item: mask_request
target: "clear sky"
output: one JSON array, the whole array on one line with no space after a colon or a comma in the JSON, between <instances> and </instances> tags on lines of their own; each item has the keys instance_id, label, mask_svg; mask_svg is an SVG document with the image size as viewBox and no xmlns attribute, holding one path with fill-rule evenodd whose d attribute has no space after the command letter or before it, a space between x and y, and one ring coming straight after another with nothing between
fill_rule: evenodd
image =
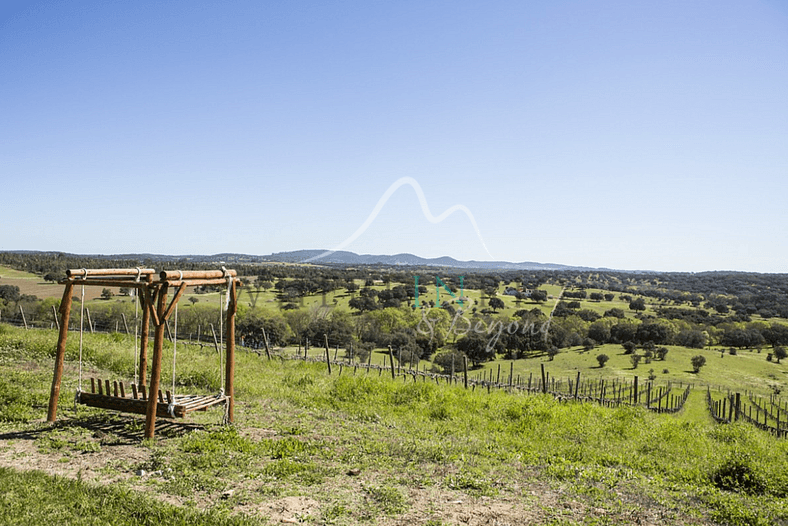
<instances>
[{"instance_id":1,"label":"clear sky","mask_svg":"<svg viewBox=\"0 0 788 526\"><path fill-rule=\"evenodd\" d=\"M137 1L11 1L0 9L0 250L53 250L77 253L252 254L339 246L360 230L388 190L404 176L416 181L433 218L455 205L465 206L438 223L428 221L414 185L399 185L367 228L343 248L357 253L447 255L460 259L550 262L597 267L675 271L732 270L788 273L788 4L780 1L484 1Z\"/></svg>"}]
</instances>

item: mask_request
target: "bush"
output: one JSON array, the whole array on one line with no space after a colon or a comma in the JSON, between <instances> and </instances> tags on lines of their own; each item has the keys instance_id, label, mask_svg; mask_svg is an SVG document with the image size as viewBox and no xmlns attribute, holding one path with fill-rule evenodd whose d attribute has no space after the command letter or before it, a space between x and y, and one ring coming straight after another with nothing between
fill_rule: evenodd
<instances>
[{"instance_id":1,"label":"bush","mask_svg":"<svg viewBox=\"0 0 788 526\"><path fill-rule=\"evenodd\" d=\"M606 354L601 354L597 355L596 360L598 361L599 365L600 368L605 366L606 362L610 359L609 358Z\"/></svg>"},{"instance_id":2,"label":"bush","mask_svg":"<svg viewBox=\"0 0 788 526\"><path fill-rule=\"evenodd\" d=\"M767 486L763 476L758 473L751 456L744 452L740 451L734 451L717 469L712 472L711 477L712 483L718 488L725 491L742 492L753 494L763 494Z\"/></svg>"},{"instance_id":3,"label":"bush","mask_svg":"<svg viewBox=\"0 0 788 526\"><path fill-rule=\"evenodd\" d=\"M704 366L706 362L706 358L701 355L697 355L691 358L691 362L693 369L693 373L699 373L700 369Z\"/></svg>"}]
</instances>

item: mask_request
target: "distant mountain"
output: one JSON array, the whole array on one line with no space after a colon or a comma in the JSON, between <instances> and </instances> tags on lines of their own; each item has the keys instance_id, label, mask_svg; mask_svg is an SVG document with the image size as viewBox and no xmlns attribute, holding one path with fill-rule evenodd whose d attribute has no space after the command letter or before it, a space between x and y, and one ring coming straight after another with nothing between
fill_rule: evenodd
<instances>
[{"instance_id":1,"label":"distant mountain","mask_svg":"<svg viewBox=\"0 0 788 526\"><path fill-rule=\"evenodd\" d=\"M352 252L344 251L331 252L322 257L317 258L328 251L322 250L300 250L297 251L274 253L269 256L260 256L260 261L297 263L316 258L310 263L319 264L365 265L416 266L428 266L473 269L500 270L595 270L588 267L580 267L557 264L532 262L478 261L460 261L448 256L436 258L424 258L408 253L404 253L393 255L360 255Z\"/></svg>"},{"instance_id":2,"label":"distant mountain","mask_svg":"<svg viewBox=\"0 0 788 526\"><path fill-rule=\"evenodd\" d=\"M99 254L82 255L39 251L0 251L11 253L31 255L60 256L98 260L127 261L139 263L149 262L153 264L161 262L173 263L184 262L210 264L222 264L289 263L309 263L319 265L363 266L368 265L438 267L464 269L493 270L608 270L612 269L571 266L551 263L490 261L460 261L448 256L436 258L424 258L408 253L392 255L361 255L346 251L331 252L324 250L300 250L275 253L266 256L231 253L223 253L211 255L168 255L144 253L132 253L107 255Z\"/></svg>"}]
</instances>

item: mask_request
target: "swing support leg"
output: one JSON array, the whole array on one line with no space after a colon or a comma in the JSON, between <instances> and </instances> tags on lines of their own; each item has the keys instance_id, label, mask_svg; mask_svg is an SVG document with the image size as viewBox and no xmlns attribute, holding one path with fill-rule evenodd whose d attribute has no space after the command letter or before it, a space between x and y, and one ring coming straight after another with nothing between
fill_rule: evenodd
<instances>
[{"instance_id":1,"label":"swing support leg","mask_svg":"<svg viewBox=\"0 0 788 526\"><path fill-rule=\"evenodd\" d=\"M234 416L234 374L235 326L235 317L237 310L237 293L235 280L233 280L229 288L230 299L227 311L226 363L225 386L225 394L228 398L227 403L227 417L228 423L232 423Z\"/></svg>"},{"instance_id":2,"label":"swing support leg","mask_svg":"<svg viewBox=\"0 0 788 526\"><path fill-rule=\"evenodd\" d=\"M168 285L165 283L159 292L157 310L159 322L155 329L151 376L150 381L144 435L145 439L154 437L157 411L158 397L158 392L160 388L161 372L161 363L166 321L164 317L166 306L167 291Z\"/></svg>"},{"instance_id":3,"label":"swing support leg","mask_svg":"<svg viewBox=\"0 0 788 526\"><path fill-rule=\"evenodd\" d=\"M47 417L47 421L51 423L55 422L62 378L67 336L72 300L73 283L70 282L66 284L61 303L60 309L61 319L54 368L54 372L50 395Z\"/></svg>"}]
</instances>

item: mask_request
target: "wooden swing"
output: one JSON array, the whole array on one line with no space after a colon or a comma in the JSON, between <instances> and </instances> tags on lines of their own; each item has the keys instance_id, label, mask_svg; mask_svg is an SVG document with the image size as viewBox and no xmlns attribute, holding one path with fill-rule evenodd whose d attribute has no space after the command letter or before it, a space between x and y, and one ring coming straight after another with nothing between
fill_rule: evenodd
<instances>
[{"instance_id":1,"label":"wooden swing","mask_svg":"<svg viewBox=\"0 0 788 526\"><path fill-rule=\"evenodd\" d=\"M143 310L142 335L139 352L138 384L131 384L131 393L127 393L123 383L115 381L110 385L111 381L91 378L91 393L83 392L81 388L81 355L80 360L80 383L76 397L77 402L90 406L146 415L145 438L154 437L156 417L181 418L194 411L204 410L214 405L224 405L227 423L233 422L234 396L234 374L235 316L237 309L237 287L240 283L234 270L198 271L161 271L157 276L154 269L74 269L66 271L67 277L60 282L65 288L60 308L61 321L47 418L48 422L55 422L62 376L74 284L108 287L122 287L135 289ZM166 390L166 399L160 390L162 353L166 323L176 308L178 302L187 287L224 284L228 286L226 316L227 323L225 377L223 392L216 395L176 395ZM151 321L155 328L150 383L146 383L147 367L148 334ZM168 306L167 295L170 287L177 289Z\"/></svg>"}]
</instances>

